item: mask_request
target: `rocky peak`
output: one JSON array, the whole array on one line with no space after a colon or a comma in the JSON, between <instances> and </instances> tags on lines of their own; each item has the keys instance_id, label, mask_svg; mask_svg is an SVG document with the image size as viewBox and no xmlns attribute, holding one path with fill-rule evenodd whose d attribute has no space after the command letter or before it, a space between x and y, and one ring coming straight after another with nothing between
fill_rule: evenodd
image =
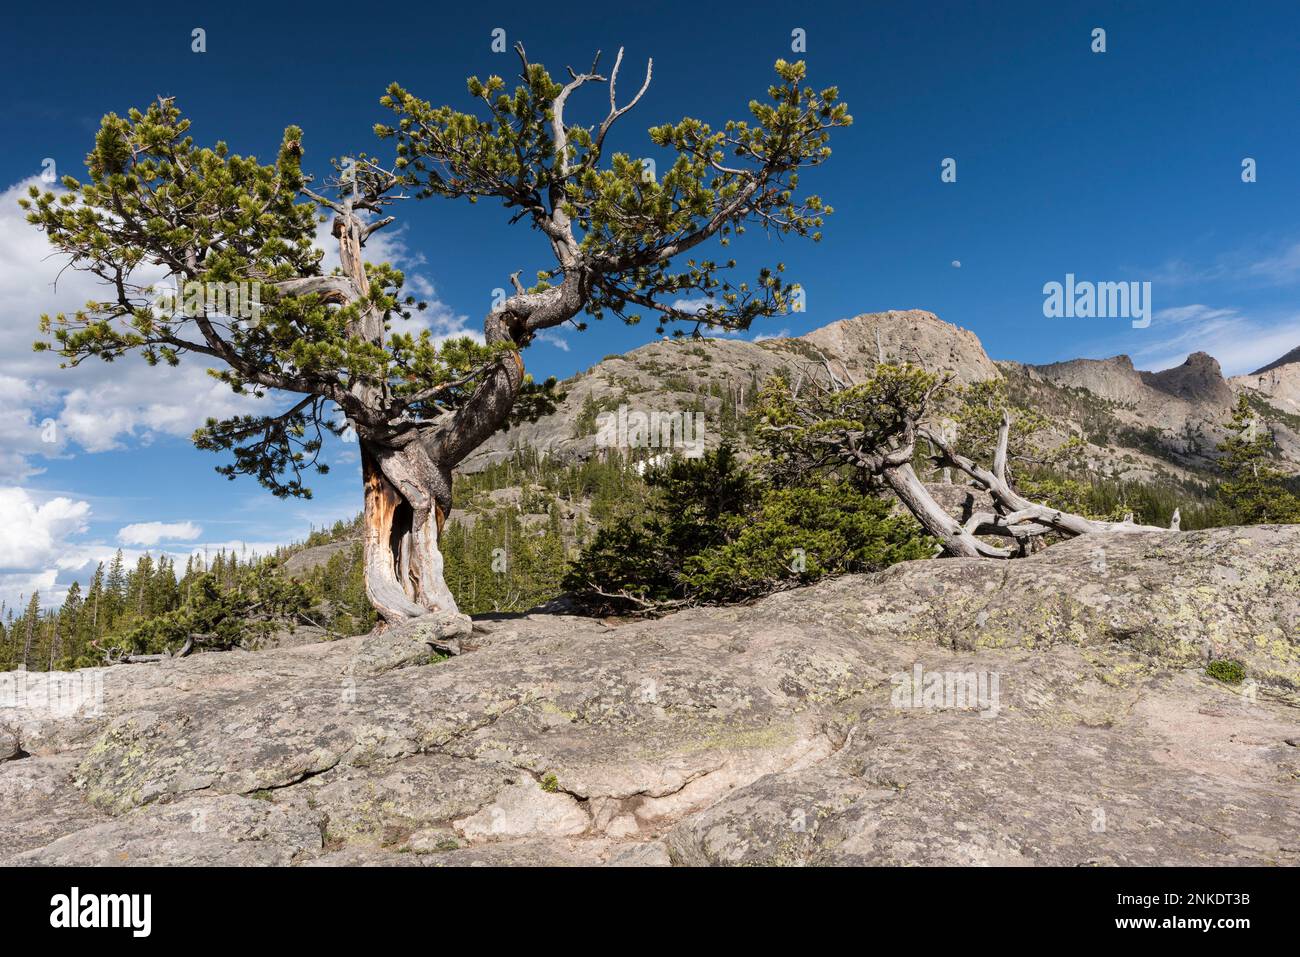
<instances>
[{"instance_id":1,"label":"rocky peak","mask_svg":"<svg viewBox=\"0 0 1300 957\"><path fill-rule=\"evenodd\" d=\"M1232 392L1224 378L1218 360L1204 352L1195 352L1188 357L1182 365L1158 372L1140 372L1143 381L1155 388L1191 402L1204 402L1222 406L1230 406L1233 400Z\"/></svg>"},{"instance_id":2,"label":"rocky peak","mask_svg":"<svg viewBox=\"0 0 1300 957\"><path fill-rule=\"evenodd\" d=\"M910 361L931 370L951 372L959 385L996 378L1001 375L975 334L919 309L865 314L830 324L800 337L775 337L757 342L731 337L655 341L624 354L610 356L564 383L565 396L554 413L490 438L463 466L464 471L476 471L509 456L512 445L529 445L544 454L570 458L588 457L596 449L592 410L611 411L624 404L646 411L699 408L709 424L705 440L710 447L717 444L724 396L742 410L760 385L775 374L789 374L814 362L828 361L848 383L860 382L870 375L878 358Z\"/></svg>"},{"instance_id":3,"label":"rocky peak","mask_svg":"<svg viewBox=\"0 0 1300 957\"><path fill-rule=\"evenodd\" d=\"M942 320L933 313L922 310L903 310L860 315L822 327L799 338L827 355L834 365L852 380L855 368L868 368L878 359L889 361L908 361L932 370L950 370L959 384L968 384L997 378L1001 375L974 333Z\"/></svg>"},{"instance_id":4,"label":"rocky peak","mask_svg":"<svg viewBox=\"0 0 1300 957\"><path fill-rule=\"evenodd\" d=\"M921 309L860 314L797 337L775 337L756 342L732 336L659 340L606 359L563 383L564 398L553 413L494 436L462 466L469 473L509 457L513 446L530 446L543 455L580 460L597 452L595 416L626 406L644 411L697 409L703 418L707 448L720 441L724 415L744 415L758 388L773 374L791 374L813 362L827 361L849 383L859 383L871 374L877 360L914 362L932 371L950 371L959 386L1007 376L1035 384L1035 402L1044 402L1073 423L1075 432L1099 436L1098 462L1132 462L1135 449L1144 456L1142 478L1164 463L1196 469L1206 468L1235 400L1232 389L1254 388L1280 409L1300 414L1300 363L1279 366L1257 377L1237 377L1229 387L1213 357L1197 352L1179 367L1157 373L1138 371L1127 354L1103 359L1078 359L1042 365L994 364L975 334ZM1286 435L1279 442L1287 456L1300 455L1300 441ZM1058 393L1049 398L1042 388Z\"/></svg>"},{"instance_id":5,"label":"rocky peak","mask_svg":"<svg viewBox=\"0 0 1300 957\"><path fill-rule=\"evenodd\" d=\"M1137 370L1127 354L1099 360L1079 359L1044 365L1028 367L1043 378L1059 386L1084 389L1106 400L1149 410L1160 408L1166 413L1169 397L1195 404L1207 404L1225 410L1233 403L1232 391L1223 377L1218 361L1202 351L1190 355L1182 365L1158 372Z\"/></svg>"}]
</instances>

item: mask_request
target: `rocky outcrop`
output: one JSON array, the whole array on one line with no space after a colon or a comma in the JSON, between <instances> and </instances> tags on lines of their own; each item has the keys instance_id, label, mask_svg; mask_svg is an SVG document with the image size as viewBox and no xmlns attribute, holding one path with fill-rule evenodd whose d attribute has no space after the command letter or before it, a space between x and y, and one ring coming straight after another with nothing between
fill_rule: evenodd
<instances>
[{"instance_id":1,"label":"rocky outcrop","mask_svg":"<svg viewBox=\"0 0 1300 957\"><path fill-rule=\"evenodd\" d=\"M4 727L0 727L0 763L19 757L22 753L19 740L16 734Z\"/></svg>"},{"instance_id":2,"label":"rocky outcrop","mask_svg":"<svg viewBox=\"0 0 1300 957\"><path fill-rule=\"evenodd\" d=\"M306 575L318 567L322 567L338 554L346 553L356 547L360 542L360 537L348 537L316 546L304 548L296 552L283 562L282 571L286 576L294 577Z\"/></svg>"},{"instance_id":3,"label":"rocky outcrop","mask_svg":"<svg viewBox=\"0 0 1300 957\"><path fill-rule=\"evenodd\" d=\"M1105 359L1078 359L1043 365L1029 366L1037 375L1062 387L1086 390L1103 399L1125 405L1165 405L1170 398L1189 404L1206 404L1222 409L1228 408L1233 400L1232 391L1223 377L1218 361L1204 352L1195 352L1181 365L1158 372L1138 371L1128 356L1121 355Z\"/></svg>"},{"instance_id":4,"label":"rocky outcrop","mask_svg":"<svg viewBox=\"0 0 1300 957\"><path fill-rule=\"evenodd\" d=\"M1229 381L1235 390L1253 392L1285 412L1300 416L1300 347L1277 360L1249 374L1235 377Z\"/></svg>"},{"instance_id":5,"label":"rocky outcrop","mask_svg":"<svg viewBox=\"0 0 1300 957\"><path fill-rule=\"evenodd\" d=\"M1233 401L1232 391L1224 379L1218 361L1205 352L1197 352L1190 355L1182 365L1161 371L1140 373L1144 382L1155 389L1191 403L1203 403L1222 409L1230 406Z\"/></svg>"},{"instance_id":6,"label":"rocky outcrop","mask_svg":"<svg viewBox=\"0 0 1300 957\"><path fill-rule=\"evenodd\" d=\"M842 377L851 382L859 382L869 373L878 359L885 361L908 361L934 371L950 372L955 382L962 385L999 378L1000 373L973 332L943 321L932 313L920 310L906 310L864 315L830 324L801 337L800 341L813 347L826 356Z\"/></svg>"},{"instance_id":7,"label":"rocky outcrop","mask_svg":"<svg viewBox=\"0 0 1300 957\"><path fill-rule=\"evenodd\" d=\"M1078 359L1049 364L1026 366L1037 376L1061 387L1086 390L1103 399L1120 404L1137 404L1147 397L1149 391L1146 384L1128 356L1122 355L1104 359Z\"/></svg>"},{"instance_id":8,"label":"rocky outcrop","mask_svg":"<svg viewBox=\"0 0 1300 957\"><path fill-rule=\"evenodd\" d=\"M1291 864L1299 862L1300 528L1265 527L1087 537L1012 563L959 560L913 562L775 595L750 607L691 609L661 620L618 624L545 613L478 619L456 658L435 661L427 628L264 652L230 652L77 673L87 688L102 687L74 716L0 706L0 724L22 742L21 757L0 763L0 862L23 864L714 864ZM1220 656L1244 662L1248 683L1227 686L1205 675L1206 661Z\"/></svg>"},{"instance_id":9,"label":"rocky outcrop","mask_svg":"<svg viewBox=\"0 0 1300 957\"><path fill-rule=\"evenodd\" d=\"M1300 471L1300 424L1288 404L1293 397L1300 404L1300 366L1283 366L1255 375L1225 380L1217 359L1198 351L1179 366L1157 372L1136 370L1127 355L1098 360L1083 359L1038 366L998 363L1011 381L1024 380L1022 400L1075 424L1079 433L1093 441L1092 469L1123 478L1149 480L1163 473L1179 478L1202 478L1215 470L1216 448L1226 439L1237 395L1246 390L1256 396L1275 436L1284 466ZM1044 384L1058 391L1056 395L1043 395ZM1295 368L1294 379L1284 370Z\"/></svg>"}]
</instances>

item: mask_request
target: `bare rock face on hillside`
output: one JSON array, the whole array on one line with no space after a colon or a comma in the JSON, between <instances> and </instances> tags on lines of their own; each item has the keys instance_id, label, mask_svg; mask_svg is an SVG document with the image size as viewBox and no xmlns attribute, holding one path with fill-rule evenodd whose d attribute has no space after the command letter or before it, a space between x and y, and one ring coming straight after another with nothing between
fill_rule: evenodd
<instances>
[{"instance_id":1,"label":"bare rock face on hillside","mask_svg":"<svg viewBox=\"0 0 1300 957\"><path fill-rule=\"evenodd\" d=\"M1290 416L1286 400L1293 395L1300 401L1300 366L1296 366L1293 379L1286 366L1226 381L1216 358L1197 351L1179 366L1157 372L1135 370L1130 358L1123 355L1101 360L1079 359L1044 365L998 364L1011 380L1023 379L1022 399L1075 422L1079 432L1095 444L1096 470L1114 473L1119 477L1149 479L1163 473L1186 478L1215 469L1216 447L1226 439L1237 394L1250 390L1262 403L1283 457L1282 464L1300 471L1300 422ZM1058 391L1056 395L1043 395L1044 385Z\"/></svg>"},{"instance_id":2,"label":"bare rock face on hillside","mask_svg":"<svg viewBox=\"0 0 1300 957\"><path fill-rule=\"evenodd\" d=\"M317 568L325 566L337 555L347 553L359 544L360 536L341 538L321 545L304 548L289 557L282 566L283 573L291 577L305 576Z\"/></svg>"},{"instance_id":3,"label":"bare rock face on hillside","mask_svg":"<svg viewBox=\"0 0 1300 957\"><path fill-rule=\"evenodd\" d=\"M851 382L861 381L877 361L907 361L933 371L950 372L956 384L965 385L1000 377L999 372L974 333L943 321L932 313L920 310L907 310L864 315L830 324L801 337L801 341L810 345L828 357L839 374Z\"/></svg>"},{"instance_id":4,"label":"bare rock face on hillside","mask_svg":"<svg viewBox=\"0 0 1300 957\"><path fill-rule=\"evenodd\" d=\"M1233 402L1232 391L1222 374L1218 361L1204 352L1195 352L1181 365L1158 372L1138 371L1128 356L1121 355L1105 359L1079 359L1028 367L1037 375L1062 387L1086 390L1103 399L1121 404L1154 407L1158 413L1172 402L1213 406L1217 410L1228 408Z\"/></svg>"},{"instance_id":5,"label":"bare rock face on hillside","mask_svg":"<svg viewBox=\"0 0 1300 957\"><path fill-rule=\"evenodd\" d=\"M1253 392L1265 398L1276 407L1294 415L1300 415L1300 347L1272 363L1247 375L1236 376L1230 381L1235 390Z\"/></svg>"},{"instance_id":6,"label":"bare rock face on hillside","mask_svg":"<svg viewBox=\"0 0 1300 957\"><path fill-rule=\"evenodd\" d=\"M1232 391L1224 379L1218 361L1205 352L1197 352L1190 355L1182 365L1157 372L1141 372L1142 380L1155 389L1192 403L1204 403L1221 409L1231 405L1233 401Z\"/></svg>"},{"instance_id":7,"label":"bare rock face on hillside","mask_svg":"<svg viewBox=\"0 0 1300 957\"><path fill-rule=\"evenodd\" d=\"M1147 385L1127 355L1121 355L1105 359L1078 359L1043 365L1027 366L1035 375L1062 387L1087 390L1101 398L1121 404L1137 404L1148 396Z\"/></svg>"},{"instance_id":8,"label":"bare rock face on hillside","mask_svg":"<svg viewBox=\"0 0 1300 957\"><path fill-rule=\"evenodd\" d=\"M433 663L421 629L258 653L233 652L77 673L88 688L102 682L101 712L41 715L1 698L0 727L16 744L0 750L0 863L33 864L1099 864L1300 864L1300 810L1294 796L1300 768L1300 527L1261 527L1090 537L1063 543L1015 564L954 560L914 562L779 594L752 606L687 610L662 620L616 625L555 614L479 619L458 658ZM1205 675L1206 660L1222 656L1245 664L1247 683L1225 685Z\"/></svg>"}]
</instances>

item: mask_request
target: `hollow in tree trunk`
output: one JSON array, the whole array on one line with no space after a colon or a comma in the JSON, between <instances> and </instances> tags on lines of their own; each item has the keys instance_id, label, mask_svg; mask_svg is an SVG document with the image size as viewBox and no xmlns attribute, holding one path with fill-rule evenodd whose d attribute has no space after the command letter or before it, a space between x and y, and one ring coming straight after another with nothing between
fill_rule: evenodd
<instances>
[{"instance_id":1,"label":"hollow in tree trunk","mask_svg":"<svg viewBox=\"0 0 1300 957\"><path fill-rule=\"evenodd\" d=\"M456 603L445 581L443 559L438 543L451 503L451 470L438 467L417 437L401 449L384 448L363 440L361 451L364 489L364 568L367 596L386 622L393 624L434 611L457 611Z\"/></svg>"}]
</instances>

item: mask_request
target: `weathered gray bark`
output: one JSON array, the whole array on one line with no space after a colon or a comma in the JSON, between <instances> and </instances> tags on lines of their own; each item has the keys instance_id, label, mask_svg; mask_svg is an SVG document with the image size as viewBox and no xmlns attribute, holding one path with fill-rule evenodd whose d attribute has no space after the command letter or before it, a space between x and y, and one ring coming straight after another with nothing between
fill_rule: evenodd
<instances>
[{"instance_id":1,"label":"weathered gray bark","mask_svg":"<svg viewBox=\"0 0 1300 957\"><path fill-rule=\"evenodd\" d=\"M988 493L994 502L995 512L975 512L964 524L951 517L934 499L909 464L886 466L881 476L927 531L938 540L945 554L956 557L1010 558L1025 554L1032 540L1051 533L1074 536L1104 532L1163 531L1159 527L1134 524L1129 516L1124 522L1098 521L1030 501L1012 488L1006 477L1010 424L1009 415L1004 411L993 458L993 470L986 469L956 452L945 436L927 427L918 427L915 433L937 449L936 462L965 474L972 485ZM991 545L979 539L980 535L1013 538L1018 547L1014 550ZM1181 519L1176 511L1171 527L1177 530Z\"/></svg>"},{"instance_id":2,"label":"weathered gray bark","mask_svg":"<svg viewBox=\"0 0 1300 957\"><path fill-rule=\"evenodd\" d=\"M910 464L884 468L882 478L928 533L937 540L945 553L955 557L1010 557L1010 551L993 547L979 540L966 528L952 517L934 500Z\"/></svg>"},{"instance_id":3,"label":"weathered gray bark","mask_svg":"<svg viewBox=\"0 0 1300 957\"><path fill-rule=\"evenodd\" d=\"M1131 514L1122 522L1098 521L1030 501L1012 487L1007 476L1009 454L1010 414L1004 409L989 471L955 451L948 430L922 425L932 394L947 381L936 381L914 410L897 409L901 417L888 434L867 439L864 432L850 429L824 434L819 441L834 448L838 458L881 479L936 541L942 553L954 557L1012 558L1028 554L1034 541L1051 533L1073 536L1103 532L1162 531L1156 527L1133 524ZM937 503L912 466L918 439L930 443L935 464L947 471L951 469L963 473L972 486L988 493L994 504L994 512L976 512L961 523ZM810 380L809 389L825 397L846 388L823 357L822 367L828 382L827 386ZM1009 538L1015 541L1015 548L1005 548L985 542L980 536ZM1176 511L1170 528L1179 529L1180 515ZM818 413L809 411L808 418L815 420Z\"/></svg>"}]
</instances>

